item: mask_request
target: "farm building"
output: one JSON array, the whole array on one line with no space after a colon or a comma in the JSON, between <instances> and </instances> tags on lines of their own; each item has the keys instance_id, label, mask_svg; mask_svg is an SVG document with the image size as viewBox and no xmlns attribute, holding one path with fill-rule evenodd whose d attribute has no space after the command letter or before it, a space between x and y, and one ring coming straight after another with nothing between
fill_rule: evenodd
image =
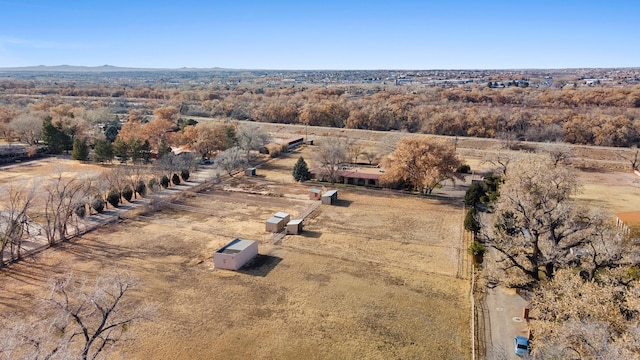
<instances>
[{"instance_id":1,"label":"farm building","mask_svg":"<svg viewBox=\"0 0 640 360\"><path fill-rule=\"evenodd\" d=\"M284 151L282 152L288 151L304 143L304 137L296 137L287 139L277 142L272 142L263 146L258 151L263 154L271 154L275 151Z\"/></svg>"},{"instance_id":2,"label":"farm building","mask_svg":"<svg viewBox=\"0 0 640 360\"><path fill-rule=\"evenodd\" d=\"M298 146L303 144L304 138L302 137L295 137L293 138L292 138L285 140L285 144L287 145L288 150L290 150Z\"/></svg>"},{"instance_id":3,"label":"farm building","mask_svg":"<svg viewBox=\"0 0 640 360\"><path fill-rule=\"evenodd\" d=\"M617 220L617 224L625 233L629 233L633 228L640 228L640 211L636 211L632 212L616 213Z\"/></svg>"},{"instance_id":4,"label":"farm building","mask_svg":"<svg viewBox=\"0 0 640 360\"><path fill-rule=\"evenodd\" d=\"M337 190L331 190L326 192L322 195L321 200L322 204L333 205L337 202L338 198L338 194Z\"/></svg>"},{"instance_id":5,"label":"farm building","mask_svg":"<svg viewBox=\"0 0 640 360\"><path fill-rule=\"evenodd\" d=\"M245 173L244 171L245 176L256 176L256 168L254 167L249 168L245 169Z\"/></svg>"},{"instance_id":6,"label":"farm building","mask_svg":"<svg viewBox=\"0 0 640 360\"><path fill-rule=\"evenodd\" d=\"M380 186L379 178L384 173L383 169L376 168L356 167L351 168L346 167L336 172L336 182L352 185L365 186ZM317 168L310 171L312 179L315 179L321 181L328 181L330 180L326 170L321 168Z\"/></svg>"},{"instance_id":7,"label":"farm building","mask_svg":"<svg viewBox=\"0 0 640 360\"><path fill-rule=\"evenodd\" d=\"M309 199L312 200L320 200L322 192L320 189L313 188L309 190Z\"/></svg>"},{"instance_id":8,"label":"farm building","mask_svg":"<svg viewBox=\"0 0 640 360\"><path fill-rule=\"evenodd\" d=\"M287 234L296 235L301 233L302 231L302 219L296 219L289 221L286 225L286 232Z\"/></svg>"},{"instance_id":9,"label":"farm building","mask_svg":"<svg viewBox=\"0 0 640 360\"><path fill-rule=\"evenodd\" d=\"M288 213L280 211L280 212L275 213L273 216L279 218L281 218L285 220L285 224L289 222L290 220L290 216Z\"/></svg>"},{"instance_id":10,"label":"farm building","mask_svg":"<svg viewBox=\"0 0 640 360\"><path fill-rule=\"evenodd\" d=\"M273 217L269 218L266 222L266 231L277 233L277 232L281 232L284 228L286 223L285 219L277 217Z\"/></svg>"},{"instance_id":11,"label":"farm building","mask_svg":"<svg viewBox=\"0 0 640 360\"><path fill-rule=\"evenodd\" d=\"M214 266L219 269L238 270L258 254L258 242L251 240L245 240L237 238L235 239L219 249L214 254Z\"/></svg>"}]
</instances>

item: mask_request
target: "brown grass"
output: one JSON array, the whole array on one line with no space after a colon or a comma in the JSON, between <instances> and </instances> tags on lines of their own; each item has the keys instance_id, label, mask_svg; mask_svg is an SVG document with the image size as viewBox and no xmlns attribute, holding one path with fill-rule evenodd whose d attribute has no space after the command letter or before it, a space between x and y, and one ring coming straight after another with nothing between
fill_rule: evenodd
<instances>
[{"instance_id":1,"label":"brown grass","mask_svg":"<svg viewBox=\"0 0 640 360\"><path fill-rule=\"evenodd\" d=\"M127 270L145 284L133 294L139 300L153 303L157 309L154 320L132 326L130 334L137 340L123 345L114 357L141 359L209 359L214 358L237 359L377 359L470 358L469 283L455 277L458 268L462 211L460 207L421 198L398 196L383 192L339 190L339 206L323 206L306 221L304 235L286 237L280 245L273 245L264 229L264 220L274 212L284 210L296 216L311 204L306 198L308 187L287 181L292 163L299 157L295 155L274 161L258 170L259 177L249 179L242 177L198 196L185 196L180 204L191 208L191 212L170 208L100 229L70 243L45 251L31 260L14 265L0 275L0 310L33 314L46 290L45 282L50 276L69 271L92 278L105 268ZM236 236L260 240L260 255L252 267L239 272L215 270L211 258L213 251Z\"/></svg>"},{"instance_id":2,"label":"brown grass","mask_svg":"<svg viewBox=\"0 0 640 360\"><path fill-rule=\"evenodd\" d=\"M153 359L241 359L461 359L470 357L469 282L456 277L464 250L461 241L462 208L458 205L423 198L399 195L388 191L339 188L339 205L321 207L304 222L305 232L299 236L288 236L278 245L271 244L271 234L264 231L264 220L277 211L288 211L294 218L312 203L307 198L308 186L294 183L290 171L301 154L313 168L313 147L304 147L259 167L257 177L248 178L241 176L200 194L184 196L179 204L184 208L169 208L105 227L0 272L0 312L17 312L33 318L49 277L69 271L92 278L105 269L125 269L144 283L134 294L138 301L152 302L157 310L154 320L132 326L130 333L136 341L124 344L113 358ZM634 174L604 170L578 172L586 190L578 198L588 204L616 212L640 210L640 180ZM260 256L252 266L239 272L214 270L211 253L234 237L260 240ZM100 167L63 160L49 160L1 170L0 184L47 175L61 163L69 176L99 171ZM475 171L488 152L499 151L493 141L461 139L458 148ZM380 133L364 132L357 136L367 147L379 140ZM595 161L615 161L610 156L597 152ZM274 129L286 138L289 128L282 126Z\"/></svg>"}]
</instances>

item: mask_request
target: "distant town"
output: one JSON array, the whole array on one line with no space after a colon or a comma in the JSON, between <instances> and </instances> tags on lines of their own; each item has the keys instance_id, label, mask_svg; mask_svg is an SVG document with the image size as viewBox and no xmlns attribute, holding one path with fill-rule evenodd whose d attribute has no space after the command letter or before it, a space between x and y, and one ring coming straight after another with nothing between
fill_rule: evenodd
<instances>
[{"instance_id":1,"label":"distant town","mask_svg":"<svg viewBox=\"0 0 640 360\"><path fill-rule=\"evenodd\" d=\"M149 69L125 68L106 65L97 67L63 66L42 66L15 68L0 68L0 81L5 80L52 81L64 83L116 83L126 80L139 85L163 84L167 86L254 85L273 87L317 84L322 85L353 85L364 84L405 86L446 87L470 85L489 85L493 87L507 87L511 86L530 87L595 86L621 86L640 83L640 68L612 68L608 69L590 68L562 69L467 70L243 70L215 68L207 69L186 68L178 69Z\"/></svg>"}]
</instances>

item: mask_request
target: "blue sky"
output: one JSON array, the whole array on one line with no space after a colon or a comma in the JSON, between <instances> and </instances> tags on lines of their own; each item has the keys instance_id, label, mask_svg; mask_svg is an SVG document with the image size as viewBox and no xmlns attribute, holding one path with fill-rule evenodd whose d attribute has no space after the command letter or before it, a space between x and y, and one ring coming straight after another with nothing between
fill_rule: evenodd
<instances>
[{"instance_id":1,"label":"blue sky","mask_svg":"<svg viewBox=\"0 0 640 360\"><path fill-rule=\"evenodd\" d=\"M287 0L269 1L135 1L54 1L0 0L0 67L68 64L90 66L108 65L149 68L212 67L255 69L487 69L597 67L640 67L640 0L583 1L567 0L520 0L380 1L291 1Z\"/></svg>"}]
</instances>

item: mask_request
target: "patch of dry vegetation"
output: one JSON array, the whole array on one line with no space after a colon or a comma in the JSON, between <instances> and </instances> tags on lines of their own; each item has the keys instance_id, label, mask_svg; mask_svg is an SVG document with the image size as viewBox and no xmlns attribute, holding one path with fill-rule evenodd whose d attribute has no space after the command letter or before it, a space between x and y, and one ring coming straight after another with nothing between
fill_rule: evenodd
<instances>
[{"instance_id":1,"label":"patch of dry vegetation","mask_svg":"<svg viewBox=\"0 0 640 360\"><path fill-rule=\"evenodd\" d=\"M307 222L305 236L287 236L280 245L273 245L264 229L264 220L274 212L283 210L295 215L305 210L312 201L305 200L308 187L286 182L298 154L266 164L255 178L241 177L202 194L184 196L177 206L105 227L41 253L32 259L13 265L2 273L0 311L34 314L50 276L70 271L94 278L104 269L116 267L128 272L142 283L133 296L155 306L156 314L152 321L131 326L129 335L136 341L123 344L116 356L131 358L198 358L311 359L466 358L470 353L469 326L468 280L456 279L462 210L458 207L421 198L397 196L384 192L341 191L339 206L322 206ZM260 254L252 266L239 272L214 270L212 252L235 236L260 240Z\"/></svg>"}]
</instances>

